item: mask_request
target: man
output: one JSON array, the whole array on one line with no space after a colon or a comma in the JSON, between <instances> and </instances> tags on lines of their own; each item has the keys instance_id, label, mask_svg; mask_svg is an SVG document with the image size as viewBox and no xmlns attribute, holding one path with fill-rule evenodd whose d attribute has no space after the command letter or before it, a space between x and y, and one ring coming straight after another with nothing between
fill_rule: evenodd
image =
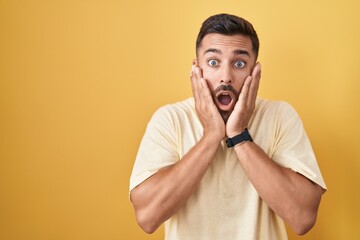
<instances>
[{"instance_id":1,"label":"man","mask_svg":"<svg viewBox=\"0 0 360 240\"><path fill-rule=\"evenodd\" d=\"M292 107L286 103L259 99L257 95L262 66L257 61L259 42L257 35L251 24L245 20L236 16L225 14L211 16L203 23L198 36L196 46L197 58L194 62L190 75L194 98L162 107L155 113L148 125L140 146L130 181L130 197L134 207L138 223L146 233L152 233L165 221L165 239L177 240L206 239L287 239L284 221L297 233L301 235L309 231L315 223L322 194L326 188L320 172L312 149L299 117Z\"/></svg>"}]
</instances>

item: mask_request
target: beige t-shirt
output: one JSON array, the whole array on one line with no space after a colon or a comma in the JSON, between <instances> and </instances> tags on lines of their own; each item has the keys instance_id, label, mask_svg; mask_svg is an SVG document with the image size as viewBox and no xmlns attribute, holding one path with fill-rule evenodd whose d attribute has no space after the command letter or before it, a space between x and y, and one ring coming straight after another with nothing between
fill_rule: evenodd
<instances>
[{"instance_id":1,"label":"beige t-shirt","mask_svg":"<svg viewBox=\"0 0 360 240\"><path fill-rule=\"evenodd\" d=\"M223 140L211 165L202 179L198 188L179 211L165 222L165 239L174 240L221 240L241 240L287 239L284 223L261 199L240 165L233 149L228 149ZM250 120L248 129L254 141L258 145L278 164L301 174L326 189L311 146L300 119L296 112L288 103L264 100L258 98L253 116ZM153 116L148 125L137 155L130 181L130 191L160 169L178 162L202 137L203 129L194 108L194 99L190 98L184 101L162 107Z\"/></svg>"}]
</instances>

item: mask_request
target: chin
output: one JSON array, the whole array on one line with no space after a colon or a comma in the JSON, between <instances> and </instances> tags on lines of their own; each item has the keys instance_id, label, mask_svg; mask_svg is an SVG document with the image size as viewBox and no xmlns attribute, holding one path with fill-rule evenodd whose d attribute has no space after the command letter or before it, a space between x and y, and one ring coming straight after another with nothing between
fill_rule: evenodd
<instances>
[{"instance_id":1,"label":"chin","mask_svg":"<svg viewBox=\"0 0 360 240\"><path fill-rule=\"evenodd\" d=\"M223 119L226 124L227 122L227 121L230 116L232 111L220 111L220 114Z\"/></svg>"}]
</instances>

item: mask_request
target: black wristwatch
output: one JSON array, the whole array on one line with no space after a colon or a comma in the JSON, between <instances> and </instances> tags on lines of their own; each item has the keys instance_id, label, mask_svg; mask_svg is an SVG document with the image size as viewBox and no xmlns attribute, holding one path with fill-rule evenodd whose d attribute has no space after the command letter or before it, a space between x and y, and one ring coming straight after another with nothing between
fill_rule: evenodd
<instances>
[{"instance_id":1,"label":"black wristwatch","mask_svg":"<svg viewBox=\"0 0 360 240\"><path fill-rule=\"evenodd\" d=\"M242 133L226 140L227 147L229 148L233 147L238 144L247 141L253 141L247 128L242 132Z\"/></svg>"}]
</instances>

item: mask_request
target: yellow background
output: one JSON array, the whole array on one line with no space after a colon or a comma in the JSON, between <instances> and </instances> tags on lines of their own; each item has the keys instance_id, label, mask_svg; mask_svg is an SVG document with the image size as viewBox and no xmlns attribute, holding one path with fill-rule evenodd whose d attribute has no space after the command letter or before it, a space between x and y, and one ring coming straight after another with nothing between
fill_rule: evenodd
<instances>
[{"instance_id":1,"label":"yellow background","mask_svg":"<svg viewBox=\"0 0 360 240\"><path fill-rule=\"evenodd\" d=\"M287 100L296 108L302 118L313 145L329 191L324 195L316 227L304 239L348 240L357 238L360 234L359 180L360 156L360 3L356 0L289 1L279 0L237 1L233 0L167 1L127 1L123 0L73 1L12 1L0 0L0 240L25 240L162 239L162 228L152 235L144 234L135 222L132 207L128 200L128 183L137 148L148 121L154 111L163 104L180 100L191 96L189 74L197 32L203 20L213 14L224 12L240 15L251 21L257 30L261 43L259 59L262 63L263 71L259 95L266 98ZM290 239L301 239L289 231Z\"/></svg>"}]
</instances>

